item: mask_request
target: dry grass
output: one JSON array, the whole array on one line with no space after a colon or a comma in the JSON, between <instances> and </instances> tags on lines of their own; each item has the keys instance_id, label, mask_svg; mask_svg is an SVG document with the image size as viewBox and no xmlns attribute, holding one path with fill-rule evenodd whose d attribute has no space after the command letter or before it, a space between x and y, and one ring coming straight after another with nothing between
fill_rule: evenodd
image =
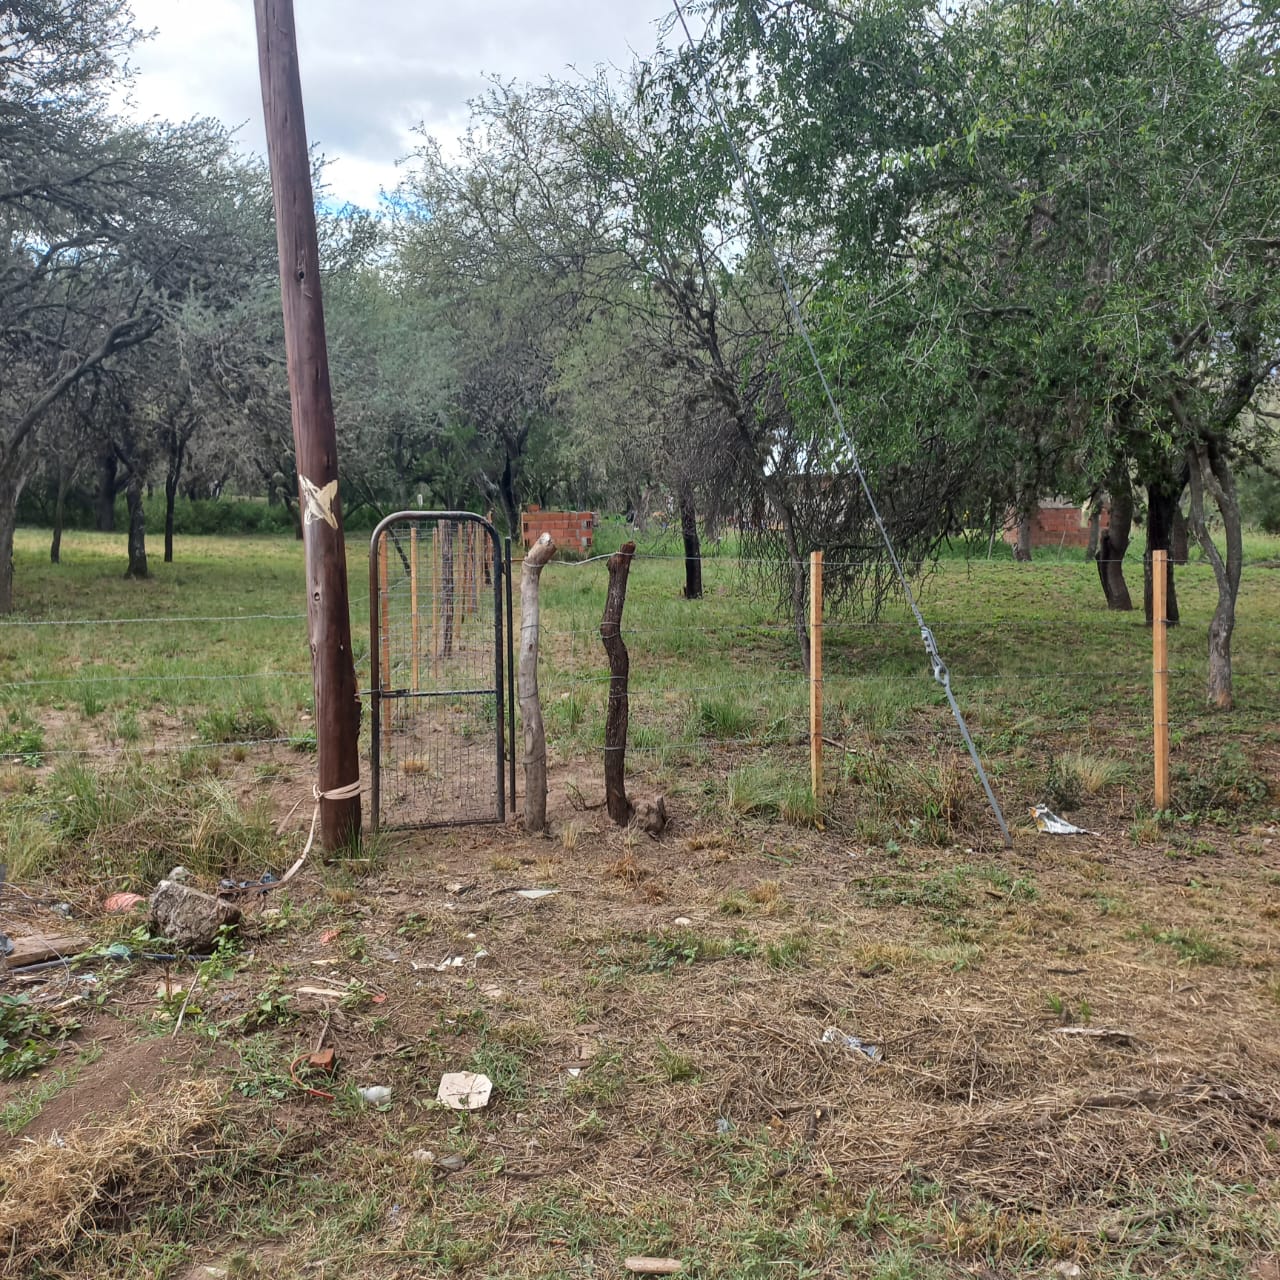
<instances>
[{"instance_id":1,"label":"dry grass","mask_svg":"<svg viewBox=\"0 0 1280 1280\"><path fill-rule=\"evenodd\" d=\"M18 1275L37 1258L50 1263L85 1233L116 1217L121 1206L141 1196L164 1197L166 1189L180 1180L179 1161L189 1153L191 1139L209 1128L222 1112L221 1089L211 1080L192 1080L153 1100L134 1099L125 1112L97 1126L18 1144L0 1171L0 1238L8 1246L5 1274Z\"/></svg>"}]
</instances>

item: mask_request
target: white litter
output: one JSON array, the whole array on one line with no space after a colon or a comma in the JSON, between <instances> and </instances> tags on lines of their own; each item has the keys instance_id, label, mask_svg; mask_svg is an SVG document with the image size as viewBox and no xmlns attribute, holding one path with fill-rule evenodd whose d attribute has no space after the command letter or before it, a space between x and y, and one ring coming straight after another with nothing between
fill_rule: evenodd
<instances>
[{"instance_id":1,"label":"white litter","mask_svg":"<svg viewBox=\"0 0 1280 1280\"><path fill-rule=\"evenodd\" d=\"M529 900L538 900L545 897L554 895L560 893L559 889L551 888L516 889L516 895Z\"/></svg>"},{"instance_id":2,"label":"white litter","mask_svg":"<svg viewBox=\"0 0 1280 1280\"><path fill-rule=\"evenodd\" d=\"M470 1111L480 1109L488 1105L492 1090L492 1082L486 1075L468 1072L459 1072L442 1075L436 1099L451 1109Z\"/></svg>"},{"instance_id":3,"label":"white litter","mask_svg":"<svg viewBox=\"0 0 1280 1280\"><path fill-rule=\"evenodd\" d=\"M1060 818L1049 810L1047 806L1041 804L1032 807L1031 812L1036 821L1037 828L1042 832L1055 835L1071 835L1080 834L1097 835L1097 832L1081 828Z\"/></svg>"},{"instance_id":4,"label":"white litter","mask_svg":"<svg viewBox=\"0 0 1280 1280\"><path fill-rule=\"evenodd\" d=\"M380 1106L389 1103L392 1095L391 1088L384 1086L373 1086L369 1087L361 1087L357 1091L362 1099L371 1105Z\"/></svg>"},{"instance_id":5,"label":"white litter","mask_svg":"<svg viewBox=\"0 0 1280 1280\"><path fill-rule=\"evenodd\" d=\"M828 1026L821 1037L821 1044L834 1044L851 1051L859 1052L873 1061L880 1061L883 1057L881 1047L866 1042L856 1036L845 1033L835 1026Z\"/></svg>"}]
</instances>

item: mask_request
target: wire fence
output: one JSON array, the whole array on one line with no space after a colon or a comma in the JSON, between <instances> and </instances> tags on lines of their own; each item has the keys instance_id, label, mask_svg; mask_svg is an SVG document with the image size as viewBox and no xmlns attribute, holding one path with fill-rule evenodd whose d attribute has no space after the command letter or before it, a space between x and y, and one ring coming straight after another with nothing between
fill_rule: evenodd
<instances>
[{"instance_id":1,"label":"wire fence","mask_svg":"<svg viewBox=\"0 0 1280 1280\"><path fill-rule=\"evenodd\" d=\"M128 753L157 758L220 754L252 764L316 748L305 612L287 613L267 602L245 612L0 619L0 759L11 768L48 768L66 760L108 768ZM971 721L980 753L1000 765L1022 754L1097 740L1140 753L1151 732L1151 648L1141 615L1104 612L1094 564L1082 560L1034 563L989 575L982 560L954 570L925 593L939 609L933 629L948 655L956 694ZM801 663L795 625L750 591L740 557L703 556L705 600L680 599L679 554L636 554L621 630L631 658L629 759L636 770L699 771L708 777L751 761L799 768L799 751L808 740L808 679ZM834 616L823 621L825 732L834 742L936 754L960 748L945 704L906 612L893 605L877 619ZM599 634L608 555L553 562L544 570L540 681L553 768L600 752L611 681ZM1187 624L1176 636L1171 671L1174 728L1193 726L1201 751L1225 750L1242 723L1261 724L1280 701L1280 642L1242 599L1234 678L1240 716L1212 718L1204 714L1205 628L1214 588L1211 565L1197 561L1177 569ZM367 696L369 676L368 596L352 595L353 643L359 686ZM1264 569L1245 583L1263 595L1275 592ZM1079 595L1064 590L1074 574Z\"/></svg>"}]
</instances>

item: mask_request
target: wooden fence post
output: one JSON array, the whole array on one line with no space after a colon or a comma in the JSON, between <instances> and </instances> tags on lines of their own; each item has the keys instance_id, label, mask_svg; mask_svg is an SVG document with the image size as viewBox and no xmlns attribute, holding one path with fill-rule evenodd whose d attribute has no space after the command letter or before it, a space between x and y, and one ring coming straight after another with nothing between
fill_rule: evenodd
<instances>
[{"instance_id":1,"label":"wooden fence post","mask_svg":"<svg viewBox=\"0 0 1280 1280\"><path fill-rule=\"evenodd\" d=\"M410 536L410 600L411 622L412 672L412 691L416 693L420 688L420 664L419 643L420 637L418 583L419 558L418 553L418 526L415 522L411 527Z\"/></svg>"},{"instance_id":2,"label":"wooden fence post","mask_svg":"<svg viewBox=\"0 0 1280 1280\"><path fill-rule=\"evenodd\" d=\"M822 794L823 680L822 672L823 658L823 552L815 549L810 556L810 637L809 715L811 788L815 802L820 802Z\"/></svg>"},{"instance_id":3,"label":"wooden fence post","mask_svg":"<svg viewBox=\"0 0 1280 1280\"><path fill-rule=\"evenodd\" d=\"M518 692L523 730L525 787L524 826L529 833L541 833L546 825L547 779L546 740L538 687L538 659L540 624L540 575L543 567L555 553L556 545L548 534L543 533L523 560L520 588L521 602L521 620L518 675Z\"/></svg>"},{"instance_id":4,"label":"wooden fence post","mask_svg":"<svg viewBox=\"0 0 1280 1280\"><path fill-rule=\"evenodd\" d=\"M1165 811L1169 805L1169 731L1168 688L1167 551L1155 550L1152 554L1152 592L1154 763L1155 767L1154 794L1156 811Z\"/></svg>"},{"instance_id":5,"label":"wooden fence post","mask_svg":"<svg viewBox=\"0 0 1280 1280\"><path fill-rule=\"evenodd\" d=\"M630 566L636 550L635 543L628 541L608 561L609 582L600 633L609 662L610 676L605 729L604 762L606 805L610 818L619 826L627 826L636 812L625 791L625 763L629 702L628 696L629 656L620 632Z\"/></svg>"}]
</instances>

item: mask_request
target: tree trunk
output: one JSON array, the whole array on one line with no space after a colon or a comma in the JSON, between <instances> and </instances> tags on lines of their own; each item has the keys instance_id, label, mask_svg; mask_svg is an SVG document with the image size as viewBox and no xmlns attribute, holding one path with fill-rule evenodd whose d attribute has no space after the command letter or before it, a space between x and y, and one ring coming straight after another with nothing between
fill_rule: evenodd
<instances>
[{"instance_id":1,"label":"tree trunk","mask_svg":"<svg viewBox=\"0 0 1280 1280\"><path fill-rule=\"evenodd\" d=\"M801 553L795 531L794 517L790 507L775 494L769 494L770 498L778 512L783 532L791 575L791 600L793 625L797 639L803 670L807 676L810 668L810 639L808 629L807 561Z\"/></svg>"},{"instance_id":2,"label":"tree trunk","mask_svg":"<svg viewBox=\"0 0 1280 1280\"><path fill-rule=\"evenodd\" d=\"M149 576L145 543L145 517L143 503L144 482L136 473L128 482L126 493L129 519L128 530L128 564L125 577L143 579Z\"/></svg>"},{"instance_id":3,"label":"tree trunk","mask_svg":"<svg viewBox=\"0 0 1280 1280\"><path fill-rule=\"evenodd\" d=\"M179 485L184 458L185 445L177 431L172 430L169 439L169 453L165 484L165 496L164 563L173 562L174 518L175 500Z\"/></svg>"},{"instance_id":4,"label":"tree trunk","mask_svg":"<svg viewBox=\"0 0 1280 1280\"><path fill-rule=\"evenodd\" d=\"M702 598L703 593L701 567L701 551L693 487L686 481L682 481L679 490L680 517L685 559L685 579L684 598L692 600Z\"/></svg>"},{"instance_id":5,"label":"tree trunk","mask_svg":"<svg viewBox=\"0 0 1280 1280\"><path fill-rule=\"evenodd\" d=\"M1033 558L1033 514L1025 512L1019 512L1017 528L1017 536L1014 551L1014 560L1018 562L1031 562Z\"/></svg>"},{"instance_id":6,"label":"tree trunk","mask_svg":"<svg viewBox=\"0 0 1280 1280\"><path fill-rule=\"evenodd\" d=\"M507 534L514 542L520 538L520 511L515 492L515 485L512 461L508 454L498 485L499 495L507 522Z\"/></svg>"},{"instance_id":7,"label":"tree trunk","mask_svg":"<svg viewBox=\"0 0 1280 1280\"><path fill-rule=\"evenodd\" d=\"M13 584L14 580L13 549L17 518L17 506L22 487L21 483L14 484L14 478L0 471L0 615L8 615L13 609Z\"/></svg>"},{"instance_id":8,"label":"tree trunk","mask_svg":"<svg viewBox=\"0 0 1280 1280\"><path fill-rule=\"evenodd\" d=\"M1171 530L1171 549L1170 558L1173 564L1180 565L1187 565L1189 558L1189 534L1187 518L1182 511L1181 506L1177 505L1174 509Z\"/></svg>"},{"instance_id":9,"label":"tree trunk","mask_svg":"<svg viewBox=\"0 0 1280 1280\"><path fill-rule=\"evenodd\" d=\"M1224 711L1233 708L1233 690L1231 644L1241 572L1242 552L1242 533L1239 503L1229 463L1216 444L1212 442L1191 453L1189 473L1191 488L1191 524L1205 557L1212 565L1218 589L1218 600L1209 630L1207 695L1211 705ZM1223 519L1227 550L1225 562L1208 531L1204 518L1203 488L1209 489Z\"/></svg>"},{"instance_id":10,"label":"tree trunk","mask_svg":"<svg viewBox=\"0 0 1280 1280\"><path fill-rule=\"evenodd\" d=\"M1100 527L1101 515L1100 507L1094 506L1088 522L1088 535L1085 556L1085 560L1096 560L1100 543L1101 531Z\"/></svg>"},{"instance_id":11,"label":"tree trunk","mask_svg":"<svg viewBox=\"0 0 1280 1280\"><path fill-rule=\"evenodd\" d=\"M109 533L115 531L114 502L118 487L117 478L118 462L113 447L107 446L97 457L97 484L94 507L95 511L95 527L100 532Z\"/></svg>"},{"instance_id":12,"label":"tree trunk","mask_svg":"<svg viewBox=\"0 0 1280 1280\"><path fill-rule=\"evenodd\" d=\"M53 530L50 551L50 559L52 564L60 564L60 550L65 514L65 500L73 475L73 470L60 464L58 470L58 477L53 522Z\"/></svg>"},{"instance_id":13,"label":"tree trunk","mask_svg":"<svg viewBox=\"0 0 1280 1280\"><path fill-rule=\"evenodd\" d=\"M600 630L610 669L609 697L605 728L604 763L606 805L610 818L619 826L628 826L635 810L625 792L625 756L629 710L628 697L629 655L620 631L630 565L635 552L635 542L626 542L608 561L609 585Z\"/></svg>"},{"instance_id":14,"label":"tree trunk","mask_svg":"<svg viewBox=\"0 0 1280 1280\"><path fill-rule=\"evenodd\" d=\"M520 590L521 611L518 676L518 693L523 730L525 787L524 828L531 833L541 833L546 826L547 778L546 741L538 687L538 662L540 615L539 585L542 568L554 555L556 547L549 534L543 532L530 549L522 563Z\"/></svg>"},{"instance_id":15,"label":"tree trunk","mask_svg":"<svg viewBox=\"0 0 1280 1280\"><path fill-rule=\"evenodd\" d=\"M1127 475L1114 479L1109 491L1110 514L1108 530L1102 534L1097 559L1098 571L1108 609L1115 611L1131 611L1133 606L1123 571L1123 561L1129 545L1133 514L1132 492Z\"/></svg>"},{"instance_id":16,"label":"tree trunk","mask_svg":"<svg viewBox=\"0 0 1280 1280\"><path fill-rule=\"evenodd\" d=\"M1148 511L1146 549L1144 555L1144 609L1147 626L1152 625L1152 552L1158 550L1171 551L1173 518L1185 479L1148 484ZM1179 623L1179 611L1176 596L1172 559L1166 566L1167 584L1167 618L1170 627Z\"/></svg>"}]
</instances>

